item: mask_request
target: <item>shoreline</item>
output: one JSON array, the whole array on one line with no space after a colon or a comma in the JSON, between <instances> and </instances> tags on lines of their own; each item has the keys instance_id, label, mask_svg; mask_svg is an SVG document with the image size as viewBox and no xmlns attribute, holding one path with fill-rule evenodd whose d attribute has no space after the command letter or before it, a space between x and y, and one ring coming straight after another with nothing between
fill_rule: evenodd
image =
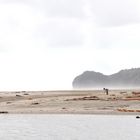
<instances>
[{"instance_id":1,"label":"shoreline","mask_svg":"<svg viewBox=\"0 0 140 140\"><path fill-rule=\"evenodd\" d=\"M121 112L123 113L119 112L113 112L109 113L105 112L10 112L6 113L0 113L0 116L5 115L31 115L29 114L33 115L31 114L35 115L33 114L38 115L36 114L41 115L89 115L93 116L91 115L95 116L93 115L98 116L98 115L103 116L140 116L140 113L128 113L130 112L125 113Z\"/></svg>"}]
</instances>

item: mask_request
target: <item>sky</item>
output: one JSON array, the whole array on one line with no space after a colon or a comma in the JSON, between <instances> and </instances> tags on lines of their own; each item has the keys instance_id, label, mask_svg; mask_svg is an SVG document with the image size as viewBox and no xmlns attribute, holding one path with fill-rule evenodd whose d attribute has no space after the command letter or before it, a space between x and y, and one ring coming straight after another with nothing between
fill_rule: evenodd
<instances>
[{"instance_id":1,"label":"sky","mask_svg":"<svg viewBox=\"0 0 140 140\"><path fill-rule=\"evenodd\" d=\"M72 82L75 77L87 70L100 72L107 75L115 73L122 69L136 68L140 67L139 56L140 48L140 0L63 0L0 0L0 91L9 90L43 90L72 89Z\"/></svg>"}]
</instances>

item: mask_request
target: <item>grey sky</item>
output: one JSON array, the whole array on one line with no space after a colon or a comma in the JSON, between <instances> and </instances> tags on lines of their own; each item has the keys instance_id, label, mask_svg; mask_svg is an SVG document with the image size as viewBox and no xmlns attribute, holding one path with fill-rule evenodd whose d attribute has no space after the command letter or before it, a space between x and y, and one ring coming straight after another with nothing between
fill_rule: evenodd
<instances>
[{"instance_id":1,"label":"grey sky","mask_svg":"<svg viewBox=\"0 0 140 140\"><path fill-rule=\"evenodd\" d=\"M97 24L99 24L103 26L119 26L127 24L135 23L140 22L140 11L139 7L140 3L138 0L133 0L133 3L132 0L116 0L118 1L112 0L89 0L90 6L90 7L92 11L95 16Z\"/></svg>"},{"instance_id":2,"label":"grey sky","mask_svg":"<svg viewBox=\"0 0 140 140\"><path fill-rule=\"evenodd\" d=\"M140 67L140 63L138 62L139 56L138 52L140 51L140 4L139 0L96 0L0 0L0 61L1 65L0 74L0 84L2 90L36 90L59 89L66 89L71 88L71 84L74 77L86 70L93 70L102 72L106 74L110 74L124 68Z\"/></svg>"}]
</instances>

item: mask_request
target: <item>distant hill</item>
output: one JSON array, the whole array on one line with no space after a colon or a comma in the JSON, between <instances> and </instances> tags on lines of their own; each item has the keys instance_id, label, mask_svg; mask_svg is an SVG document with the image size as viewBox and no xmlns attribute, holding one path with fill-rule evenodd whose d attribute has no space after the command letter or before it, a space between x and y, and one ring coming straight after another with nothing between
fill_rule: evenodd
<instances>
[{"instance_id":1,"label":"distant hill","mask_svg":"<svg viewBox=\"0 0 140 140\"><path fill-rule=\"evenodd\" d=\"M90 88L107 87L140 87L140 68L131 68L133 69L128 69L122 70L117 73L110 75L105 75L99 72L91 71L86 71L82 74L78 76L74 79L72 85L73 83L73 88Z\"/></svg>"}]
</instances>

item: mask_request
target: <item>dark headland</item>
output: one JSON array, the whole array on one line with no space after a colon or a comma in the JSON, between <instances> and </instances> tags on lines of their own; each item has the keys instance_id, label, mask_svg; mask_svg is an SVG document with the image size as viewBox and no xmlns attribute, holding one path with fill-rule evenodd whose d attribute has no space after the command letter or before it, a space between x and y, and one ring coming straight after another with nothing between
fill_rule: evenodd
<instances>
[{"instance_id":1,"label":"dark headland","mask_svg":"<svg viewBox=\"0 0 140 140\"><path fill-rule=\"evenodd\" d=\"M84 72L80 75L74 78L73 82L72 84L74 89L79 88L89 88L87 89L94 88L108 87L121 88L128 88L126 87L132 88L136 88L140 87L140 68L134 68L130 69L120 70L119 72L109 75L104 75L103 73L92 71L86 71Z\"/></svg>"}]
</instances>

